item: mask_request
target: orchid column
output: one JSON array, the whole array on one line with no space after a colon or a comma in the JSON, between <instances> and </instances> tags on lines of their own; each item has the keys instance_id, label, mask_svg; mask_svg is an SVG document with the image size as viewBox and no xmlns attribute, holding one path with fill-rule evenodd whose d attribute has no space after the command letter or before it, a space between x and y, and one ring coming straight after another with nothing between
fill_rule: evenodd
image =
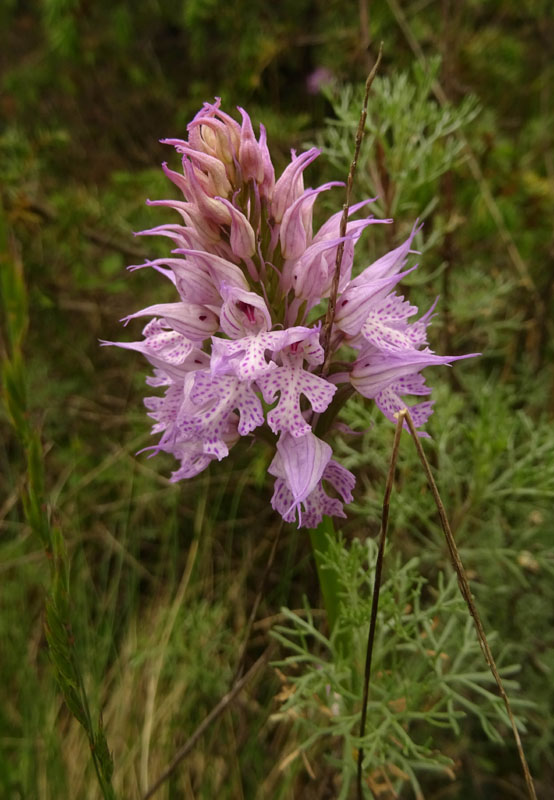
<instances>
[{"instance_id":1,"label":"orchid column","mask_svg":"<svg viewBox=\"0 0 554 800\"><path fill-rule=\"evenodd\" d=\"M198 475L213 459L222 460L242 436L252 437L265 424L276 437L276 452L268 471L276 478L272 504L285 521L315 529L324 515L344 517L343 503L351 503L355 477L332 458L332 447L312 432L315 419L330 407L339 384L346 383L376 403L388 419L405 406L403 395L427 396L430 392L420 371L428 366L451 363L456 357L435 355L427 346L426 331L432 311L411 322L419 310L394 291L400 280L412 270L404 270L416 229L403 244L351 279L355 244L366 227L382 221L369 216L349 220L344 238L339 238L341 211L331 216L314 235L312 224L313 205L320 193L340 184L334 182L305 190L303 172L320 153L315 147L299 155L292 151L291 162L276 182L263 125L257 140L248 114L240 108L241 124L220 109L220 99L201 110L188 126L188 140L164 140L182 155L182 174L163 165L164 172L183 194L183 199L148 201L150 205L167 206L179 213L181 220L141 232L171 239L171 255L129 269L152 267L175 285L175 302L150 306L124 318L150 317L140 342L109 343L144 353L155 372L146 382L164 393L144 400L150 416L154 419L153 434L162 434L157 444L147 449L172 453L181 463L170 479L176 481ZM344 242L333 336L329 346L334 354L340 350L340 368L332 364L327 378L319 375L325 356L320 342L322 317L313 320L314 308L330 294L338 244ZM417 427L425 423L432 411L432 402L425 400L409 407ZM371 200L352 206L350 216L362 211Z\"/></svg>"}]
</instances>

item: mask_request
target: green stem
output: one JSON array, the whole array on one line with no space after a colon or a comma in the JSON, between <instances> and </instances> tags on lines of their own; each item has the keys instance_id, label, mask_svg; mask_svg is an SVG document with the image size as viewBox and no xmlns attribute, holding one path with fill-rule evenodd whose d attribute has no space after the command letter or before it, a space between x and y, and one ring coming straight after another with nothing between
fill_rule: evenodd
<instances>
[{"instance_id":1,"label":"green stem","mask_svg":"<svg viewBox=\"0 0 554 800\"><path fill-rule=\"evenodd\" d=\"M340 601L339 595L340 583L336 571L325 566L325 557L328 553L331 544L336 537L332 518L325 516L317 528L310 530L310 537L315 559L319 582L331 634L338 618Z\"/></svg>"}]
</instances>

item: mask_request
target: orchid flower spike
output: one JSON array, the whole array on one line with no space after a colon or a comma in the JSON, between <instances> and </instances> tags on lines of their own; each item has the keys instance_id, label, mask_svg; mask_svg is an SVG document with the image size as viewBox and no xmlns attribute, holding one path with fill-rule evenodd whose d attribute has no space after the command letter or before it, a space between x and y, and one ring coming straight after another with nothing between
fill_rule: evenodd
<instances>
[{"instance_id":1,"label":"orchid flower spike","mask_svg":"<svg viewBox=\"0 0 554 800\"><path fill-rule=\"evenodd\" d=\"M320 153L315 147L297 156L293 150L291 162L276 181L264 126L257 135L248 113L239 107L240 122L221 110L220 98L205 104L188 126L188 140L166 139L181 157L181 172L161 167L183 195L182 199L149 201L153 205L170 206L181 220L140 232L144 235L163 235L176 243L171 254L132 268L152 267L175 285L175 302L153 305L126 316L125 323L140 317L150 317L139 342L103 342L142 353L151 362L155 373L146 382L163 393L145 399L148 414L154 421L152 433L161 436L152 450L168 452L180 462L170 480L177 481L197 475L215 460L223 460L242 437L253 437L264 425L277 437L274 457L267 471L276 479L272 505L286 521L310 528L318 526L323 515L345 516L344 505L351 502L356 478L335 460L320 417L334 404L331 416L340 410L340 383L350 384L362 397L372 400L391 422L398 410L409 407L416 427L423 427L433 410L430 399L407 406L405 395L429 397L430 392L420 371L434 365L447 365L464 356L438 356L429 349L426 334L433 308L418 318L418 309L398 293L417 230L415 226L406 241L352 278L355 245L365 229L380 221L366 212L370 199L349 208L349 215L364 214L349 220L344 237L340 238L340 212L335 213L314 233L311 213L320 193L340 184L328 183L316 188L304 188L304 171ZM331 290L338 246L344 247L336 304L335 334L330 344L333 358L340 349L340 366L331 364L328 378L319 374L325 357L321 343L323 315L313 316Z\"/></svg>"}]
</instances>

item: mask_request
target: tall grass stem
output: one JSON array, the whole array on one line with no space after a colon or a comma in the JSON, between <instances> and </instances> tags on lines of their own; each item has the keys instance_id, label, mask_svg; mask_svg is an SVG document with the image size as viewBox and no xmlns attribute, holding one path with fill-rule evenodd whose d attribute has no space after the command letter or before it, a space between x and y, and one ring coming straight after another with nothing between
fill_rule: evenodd
<instances>
[{"instance_id":1,"label":"tall grass stem","mask_svg":"<svg viewBox=\"0 0 554 800\"><path fill-rule=\"evenodd\" d=\"M383 501L381 523L373 589L364 673L363 694L360 727L360 740L364 739L366 725L370 678L374 644L384 556L388 526L390 502L392 491L401 433L406 412L402 410L398 415ZM362 787L363 745L359 745L357 765L357 794L358 800L363 799Z\"/></svg>"},{"instance_id":2,"label":"tall grass stem","mask_svg":"<svg viewBox=\"0 0 554 800\"><path fill-rule=\"evenodd\" d=\"M467 576L436 484L409 411L405 409L405 417L438 511L441 524L446 540L452 565L457 576L459 587L475 626L479 642L487 664L493 676L505 706L511 725L526 784L528 795L531 800L538 800L534 785L510 703L488 642L480 616L476 607Z\"/></svg>"}]
</instances>

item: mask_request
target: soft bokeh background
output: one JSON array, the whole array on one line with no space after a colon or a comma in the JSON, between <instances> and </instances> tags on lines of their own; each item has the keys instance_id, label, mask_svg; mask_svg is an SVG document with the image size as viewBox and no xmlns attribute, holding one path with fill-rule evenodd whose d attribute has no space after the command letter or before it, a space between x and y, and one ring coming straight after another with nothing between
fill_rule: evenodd
<instances>
[{"instance_id":1,"label":"soft bokeh background","mask_svg":"<svg viewBox=\"0 0 554 800\"><path fill-rule=\"evenodd\" d=\"M126 338L118 321L124 314L169 297L162 282L146 270L130 275L124 267L165 251L163 242L133 238L132 232L169 220L159 209L145 209L144 200L172 194L158 164L173 157L157 140L186 135L186 124L203 102L220 95L227 110L239 104L267 128L276 167L282 170L291 149L319 142L325 152L307 175L310 185L346 177L360 101L360 87L383 39L384 59L370 105L370 130L355 190L356 200L379 192L381 213L395 215L396 226L360 244L358 267L401 240L418 216L425 218L420 269L408 292L423 305L442 294L432 345L443 353L483 352L482 358L431 375L437 402L428 449L486 622L501 661L520 666L512 692L527 723L526 746L541 798L548 799L553 783L554 562L552 504L554 498L553 243L554 179L552 77L554 22L550 0L411 1L259 0L110 0L6 0L0 7L0 190L11 257L21 259L29 295L29 326L24 356L31 418L43 435L49 509L64 533L72 561L71 588L75 645L94 709L102 708L107 737L115 759L114 785L120 798L138 798L230 684L240 639L276 530L266 473L270 451L249 444L187 485L170 485L171 459L134 454L151 441L142 402L147 366L138 356L98 346L98 339ZM0 454L0 796L11 799L99 798L83 732L67 712L54 684L43 632L45 557L22 514L20 495L26 479L22 449L3 414ZM337 770L320 751L294 759L304 733L292 716L270 720L290 687L283 674L270 667L210 731L158 796L168 798L325 798L337 796ZM454 760L451 772L421 778L426 799L526 797L508 729L496 724L503 742L489 740L471 712L457 733L434 731L432 744ZM347 540L376 534L392 428L369 408L355 403L344 419L366 434L336 444L345 462L359 475L356 503L342 529ZM402 444L393 519L394 547L405 560L417 554L423 574L431 581L448 564L437 521L409 442ZM321 606L307 535L290 528L282 537L248 651L249 661L260 653L279 607ZM395 789L376 780L380 800L415 795L397 774ZM435 63L438 87L425 77L425 66ZM324 202L338 209L343 197L338 191Z\"/></svg>"}]
</instances>

